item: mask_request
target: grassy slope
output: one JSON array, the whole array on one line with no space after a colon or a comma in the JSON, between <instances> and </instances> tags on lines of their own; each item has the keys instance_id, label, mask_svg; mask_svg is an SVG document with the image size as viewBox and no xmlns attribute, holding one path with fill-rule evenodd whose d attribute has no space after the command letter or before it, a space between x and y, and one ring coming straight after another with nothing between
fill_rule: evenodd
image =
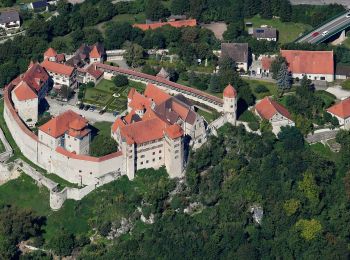
<instances>
[{"instance_id":1,"label":"grassy slope","mask_svg":"<svg viewBox=\"0 0 350 260\"><path fill-rule=\"evenodd\" d=\"M281 43L285 43L294 41L299 35L299 34L304 32L310 29L312 27L311 26L298 23L284 23L282 22L278 19L271 19L269 20L260 18L260 16L253 16L255 17L249 19L245 19L246 22L251 22L253 23L253 27L259 27L262 25L267 25L276 28L279 32L279 42Z\"/></svg>"},{"instance_id":2,"label":"grassy slope","mask_svg":"<svg viewBox=\"0 0 350 260\"><path fill-rule=\"evenodd\" d=\"M266 96L276 95L278 94L278 90L276 84L274 83L264 81L260 80L256 80L244 79L250 86L253 92L253 94L258 98L256 99L261 99ZM270 92L262 93L257 93L256 94L255 89L258 85L264 85L269 91Z\"/></svg>"}]
</instances>

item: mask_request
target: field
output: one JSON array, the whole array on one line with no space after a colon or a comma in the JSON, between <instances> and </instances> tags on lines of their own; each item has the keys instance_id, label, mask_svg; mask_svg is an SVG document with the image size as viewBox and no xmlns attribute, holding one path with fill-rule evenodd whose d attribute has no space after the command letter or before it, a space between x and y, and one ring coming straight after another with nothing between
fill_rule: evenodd
<instances>
[{"instance_id":1,"label":"field","mask_svg":"<svg viewBox=\"0 0 350 260\"><path fill-rule=\"evenodd\" d=\"M83 101L85 103L91 104L101 108L107 107L107 110L111 111L115 111L122 112L126 109L127 101L127 95L131 87L133 87L142 93L144 89L144 84L132 81L129 81L129 85L121 88L117 89L112 81L103 79L93 88L86 89L85 94ZM117 97L113 97L113 93L119 96Z\"/></svg>"},{"instance_id":2,"label":"field","mask_svg":"<svg viewBox=\"0 0 350 260\"><path fill-rule=\"evenodd\" d=\"M253 27L259 27L262 25L267 25L276 28L279 32L279 37L278 41L281 43L286 43L294 41L299 35L300 34L311 29L311 26L298 23L292 23L290 22L286 23L282 22L278 19L274 19L266 20L268 19L263 19L259 16L253 16L255 17L249 19L245 19L245 22L251 22L253 23Z\"/></svg>"}]
</instances>

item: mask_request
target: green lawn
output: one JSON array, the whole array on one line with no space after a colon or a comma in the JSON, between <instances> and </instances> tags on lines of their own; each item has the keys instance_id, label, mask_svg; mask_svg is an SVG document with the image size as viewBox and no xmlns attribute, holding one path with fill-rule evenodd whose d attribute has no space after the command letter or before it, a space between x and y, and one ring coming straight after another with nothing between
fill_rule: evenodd
<instances>
[{"instance_id":1,"label":"green lawn","mask_svg":"<svg viewBox=\"0 0 350 260\"><path fill-rule=\"evenodd\" d=\"M5 147L2 141L0 139L0 153L6 152L5 151Z\"/></svg>"},{"instance_id":2,"label":"green lawn","mask_svg":"<svg viewBox=\"0 0 350 260\"><path fill-rule=\"evenodd\" d=\"M239 116L238 120L245 122L259 122L259 121L258 117L251 112L252 111L247 110L245 111Z\"/></svg>"},{"instance_id":3,"label":"green lawn","mask_svg":"<svg viewBox=\"0 0 350 260\"><path fill-rule=\"evenodd\" d=\"M299 37L299 34L303 33L311 29L311 27L312 26L299 23L294 23L290 22L286 23L280 21L280 19L263 19L259 16L257 15L252 18L246 19L244 20L247 22L252 22L254 28L259 27L262 25L267 25L276 28L279 32L279 37L278 41L281 43L285 43L292 42L297 38Z\"/></svg>"},{"instance_id":4,"label":"green lawn","mask_svg":"<svg viewBox=\"0 0 350 260\"><path fill-rule=\"evenodd\" d=\"M112 123L110 122L100 121L102 122L96 122L96 123L92 125L99 130L99 133L97 134L101 135L110 136L111 134L111 129Z\"/></svg>"},{"instance_id":5,"label":"green lawn","mask_svg":"<svg viewBox=\"0 0 350 260\"><path fill-rule=\"evenodd\" d=\"M209 123L210 123L216 119L218 118L218 114L216 113L211 113L203 110L199 108L197 111L198 114L204 117L205 120Z\"/></svg>"},{"instance_id":6,"label":"green lawn","mask_svg":"<svg viewBox=\"0 0 350 260\"><path fill-rule=\"evenodd\" d=\"M337 154L331 151L331 149L326 145L321 144L323 143L318 143L310 145L310 148L313 152L322 157L328 159L335 161L337 157Z\"/></svg>"},{"instance_id":7,"label":"green lawn","mask_svg":"<svg viewBox=\"0 0 350 260\"><path fill-rule=\"evenodd\" d=\"M107 92L112 93L112 94L116 91L116 87L114 83L112 81L104 79L102 79L95 87L95 89L101 90Z\"/></svg>"},{"instance_id":8,"label":"green lawn","mask_svg":"<svg viewBox=\"0 0 350 260\"><path fill-rule=\"evenodd\" d=\"M257 99L261 99L265 97L266 96L277 96L278 94L278 89L276 84L274 83L260 80L242 79L245 81L249 84L253 93L257 98ZM266 87L269 91L264 93L256 93L256 91L255 90L258 85L262 85Z\"/></svg>"}]
</instances>

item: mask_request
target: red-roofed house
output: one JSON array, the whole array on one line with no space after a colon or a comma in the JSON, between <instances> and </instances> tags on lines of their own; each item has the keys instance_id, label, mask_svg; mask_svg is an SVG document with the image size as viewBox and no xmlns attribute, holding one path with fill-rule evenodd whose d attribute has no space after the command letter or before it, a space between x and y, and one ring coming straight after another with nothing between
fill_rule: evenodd
<instances>
[{"instance_id":1,"label":"red-roofed house","mask_svg":"<svg viewBox=\"0 0 350 260\"><path fill-rule=\"evenodd\" d=\"M338 119L339 123L339 125L345 128L346 129L350 129L350 98L347 98L336 104L327 109L327 112L334 116Z\"/></svg>"},{"instance_id":2,"label":"red-roofed house","mask_svg":"<svg viewBox=\"0 0 350 260\"><path fill-rule=\"evenodd\" d=\"M12 100L15 107L20 118L30 127L34 127L37 122L38 118L38 97L36 93L25 81L21 81L12 91Z\"/></svg>"},{"instance_id":3,"label":"red-roofed house","mask_svg":"<svg viewBox=\"0 0 350 260\"><path fill-rule=\"evenodd\" d=\"M52 78L55 84L57 84L64 85L69 87L75 83L75 79L76 71L74 67L68 66L64 64L53 62L48 60L44 60L41 64L49 74Z\"/></svg>"},{"instance_id":4,"label":"red-roofed house","mask_svg":"<svg viewBox=\"0 0 350 260\"><path fill-rule=\"evenodd\" d=\"M132 26L140 29L144 31L147 30L153 30L161 27L167 25L178 28L183 27L193 27L197 26L197 22L196 19L191 19L187 20L182 20L165 22L161 22L146 24L135 24Z\"/></svg>"},{"instance_id":5,"label":"red-roofed house","mask_svg":"<svg viewBox=\"0 0 350 260\"><path fill-rule=\"evenodd\" d=\"M255 111L258 116L263 119L268 120L271 124L273 128L273 132L276 134L280 131L280 127L285 126L293 126L295 125L291 118L291 116L289 112L285 107L268 97L263 98L258 104L255 105Z\"/></svg>"},{"instance_id":6,"label":"red-roofed house","mask_svg":"<svg viewBox=\"0 0 350 260\"><path fill-rule=\"evenodd\" d=\"M286 60L288 64L289 69L293 76L293 78L297 78L301 79L305 74L309 80L320 80L330 82L334 82L334 74L335 68L333 51L314 51L292 50L281 50L281 54Z\"/></svg>"},{"instance_id":7,"label":"red-roofed house","mask_svg":"<svg viewBox=\"0 0 350 260\"><path fill-rule=\"evenodd\" d=\"M91 138L90 132L91 132L88 126L88 121L80 115L76 113L71 110L69 110L53 118L49 121L43 125L39 127L38 135L39 141L45 144L54 150L59 146L62 147L68 151L77 154L89 154L90 137Z\"/></svg>"},{"instance_id":8,"label":"red-roofed house","mask_svg":"<svg viewBox=\"0 0 350 260\"><path fill-rule=\"evenodd\" d=\"M93 64L86 68L77 68L76 78L77 82L81 83L85 83L92 82L96 85L103 77L104 72L98 69L93 65Z\"/></svg>"}]
</instances>

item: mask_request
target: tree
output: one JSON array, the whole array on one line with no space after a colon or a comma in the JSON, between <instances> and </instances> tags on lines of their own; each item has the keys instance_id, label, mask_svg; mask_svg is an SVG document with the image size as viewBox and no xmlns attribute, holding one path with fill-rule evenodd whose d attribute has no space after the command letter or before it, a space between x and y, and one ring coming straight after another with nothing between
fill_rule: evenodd
<instances>
[{"instance_id":1,"label":"tree","mask_svg":"<svg viewBox=\"0 0 350 260\"><path fill-rule=\"evenodd\" d=\"M289 126L284 126L286 127L281 127L281 130L278 135L279 140L282 142L285 151L296 151L302 149L304 146L304 140L303 136L299 130L297 128Z\"/></svg>"},{"instance_id":2,"label":"tree","mask_svg":"<svg viewBox=\"0 0 350 260\"><path fill-rule=\"evenodd\" d=\"M260 131L263 132L267 132L272 131L272 126L270 122L268 120L264 119L260 122Z\"/></svg>"},{"instance_id":3,"label":"tree","mask_svg":"<svg viewBox=\"0 0 350 260\"><path fill-rule=\"evenodd\" d=\"M283 205L283 207L285 211L287 216L291 216L295 214L300 207L301 205L300 201L296 199L289 199L291 200L287 200Z\"/></svg>"},{"instance_id":4,"label":"tree","mask_svg":"<svg viewBox=\"0 0 350 260\"><path fill-rule=\"evenodd\" d=\"M280 15L279 15L282 22L290 22L292 17L292 8L291 4L289 0L279 0L281 1L280 6Z\"/></svg>"},{"instance_id":5,"label":"tree","mask_svg":"<svg viewBox=\"0 0 350 260\"><path fill-rule=\"evenodd\" d=\"M74 248L75 243L74 239L74 235L64 230L62 230L52 238L50 242L49 241L50 246L55 253L56 254L60 256L69 256Z\"/></svg>"},{"instance_id":6,"label":"tree","mask_svg":"<svg viewBox=\"0 0 350 260\"><path fill-rule=\"evenodd\" d=\"M282 64L285 63L286 63L286 59L284 57L280 56L278 56L271 64L271 68L270 70L272 74L272 78L276 80L277 80L277 76Z\"/></svg>"},{"instance_id":7,"label":"tree","mask_svg":"<svg viewBox=\"0 0 350 260\"><path fill-rule=\"evenodd\" d=\"M282 63L282 64L279 71L277 75L277 84L282 93L286 90L290 89L292 85L292 79L291 74L288 69L288 67L286 63Z\"/></svg>"},{"instance_id":8,"label":"tree","mask_svg":"<svg viewBox=\"0 0 350 260\"><path fill-rule=\"evenodd\" d=\"M209 91L213 93L218 93L222 91L222 88L219 76L215 74L212 74L211 79L210 77Z\"/></svg>"},{"instance_id":9,"label":"tree","mask_svg":"<svg viewBox=\"0 0 350 260\"><path fill-rule=\"evenodd\" d=\"M100 157L118 151L118 145L116 141L112 138L109 136L101 135L97 135L92 141L90 145L90 155L96 157Z\"/></svg>"},{"instance_id":10,"label":"tree","mask_svg":"<svg viewBox=\"0 0 350 260\"><path fill-rule=\"evenodd\" d=\"M112 80L115 85L119 88L125 86L129 84L129 82L128 78L124 75L118 75L114 77L113 76Z\"/></svg>"},{"instance_id":11,"label":"tree","mask_svg":"<svg viewBox=\"0 0 350 260\"><path fill-rule=\"evenodd\" d=\"M170 15L170 13L163 5L160 0L146 0L145 6L145 10L146 18L149 19L153 21L157 21Z\"/></svg>"},{"instance_id":12,"label":"tree","mask_svg":"<svg viewBox=\"0 0 350 260\"><path fill-rule=\"evenodd\" d=\"M322 225L321 224L318 220L314 219L309 220L305 219L299 219L295 225L295 226L300 232L301 237L308 241L311 240L315 239L318 234L321 233L322 229Z\"/></svg>"},{"instance_id":13,"label":"tree","mask_svg":"<svg viewBox=\"0 0 350 260\"><path fill-rule=\"evenodd\" d=\"M138 67L144 64L145 63L144 58L145 54L144 50L140 45L136 44L127 44L127 46L125 50L124 58L125 58L128 65L134 68Z\"/></svg>"},{"instance_id":14,"label":"tree","mask_svg":"<svg viewBox=\"0 0 350 260\"><path fill-rule=\"evenodd\" d=\"M267 19L271 19L273 15L272 6L271 0L262 0L261 3L260 14L262 18Z\"/></svg>"},{"instance_id":15,"label":"tree","mask_svg":"<svg viewBox=\"0 0 350 260\"><path fill-rule=\"evenodd\" d=\"M172 14L176 15L180 15L184 14L189 11L189 2L191 1L185 0L174 0L171 2L171 6L170 9Z\"/></svg>"},{"instance_id":16,"label":"tree","mask_svg":"<svg viewBox=\"0 0 350 260\"><path fill-rule=\"evenodd\" d=\"M243 22L237 22L233 23L230 23L227 28L223 35L223 38L227 41L233 41L237 39L239 37L244 33L244 26Z\"/></svg>"}]
</instances>

